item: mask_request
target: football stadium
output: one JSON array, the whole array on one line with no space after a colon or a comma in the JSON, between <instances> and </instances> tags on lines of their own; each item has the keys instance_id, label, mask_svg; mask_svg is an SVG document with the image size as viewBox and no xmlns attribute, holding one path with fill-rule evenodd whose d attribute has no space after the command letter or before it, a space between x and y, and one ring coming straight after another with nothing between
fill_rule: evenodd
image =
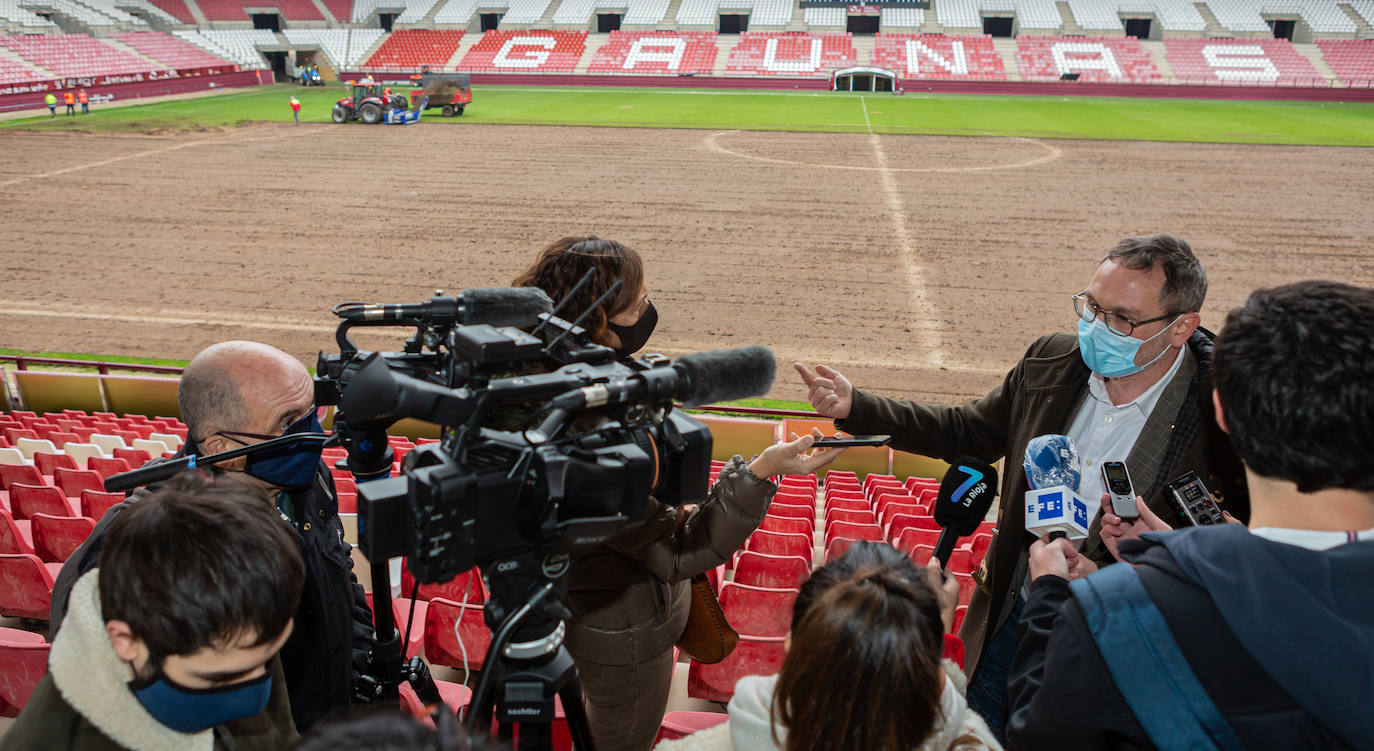
<instances>
[{"instance_id":1,"label":"football stadium","mask_svg":"<svg viewBox=\"0 0 1374 751\"><path fill-rule=\"evenodd\" d=\"M1365 0L663 0L0 0L0 676L0 748L439 748L604 749L1365 748L1374 738L1367 712L1374 614L1354 583L1373 570L1374 482L1366 453L1374 411L1374 2Z\"/></svg>"}]
</instances>

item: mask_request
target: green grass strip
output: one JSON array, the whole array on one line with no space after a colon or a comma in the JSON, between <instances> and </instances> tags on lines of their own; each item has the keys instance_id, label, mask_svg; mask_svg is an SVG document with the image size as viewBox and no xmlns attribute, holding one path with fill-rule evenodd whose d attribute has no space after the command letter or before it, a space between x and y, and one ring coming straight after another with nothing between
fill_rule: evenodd
<instances>
[{"instance_id":1,"label":"green grass strip","mask_svg":"<svg viewBox=\"0 0 1374 751\"><path fill-rule=\"evenodd\" d=\"M479 124L555 125L823 132L915 134L1261 144L1374 146L1374 103L920 94L895 95L794 91L737 91L643 88L477 86L466 115L448 119L431 110L421 126L463 127ZM45 115L2 123L1 128L93 132L150 132L227 127L263 121L290 122L289 98L294 95L303 100L302 121L327 123L332 103L346 92L341 84L309 89L282 84L231 91L221 95L117 108L94 107L91 116L50 119ZM389 127L351 123L337 127Z\"/></svg>"}]
</instances>

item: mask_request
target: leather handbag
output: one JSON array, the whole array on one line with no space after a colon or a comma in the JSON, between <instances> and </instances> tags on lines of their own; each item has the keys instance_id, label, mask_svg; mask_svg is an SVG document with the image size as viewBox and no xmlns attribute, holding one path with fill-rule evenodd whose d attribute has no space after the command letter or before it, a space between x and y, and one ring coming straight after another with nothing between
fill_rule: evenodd
<instances>
[{"instance_id":1,"label":"leather handbag","mask_svg":"<svg viewBox=\"0 0 1374 751\"><path fill-rule=\"evenodd\" d=\"M690 612L687 624L676 644L679 650L698 662L705 664L712 664L720 662L733 652L739 641L739 635L730 625L708 578L704 573L692 578L690 583L691 601Z\"/></svg>"},{"instance_id":2,"label":"leather handbag","mask_svg":"<svg viewBox=\"0 0 1374 751\"><path fill-rule=\"evenodd\" d=\"M689 588L691 600L688 621L676 644L679 650L698 662L705 664L713 664L724 660L735 648L739 641L739 635L730 625L707 575L703 573L692 577ZM697 511L696 504L685 504L678 508L677 528L681 529Z\"/></svg>"}]
</instances>

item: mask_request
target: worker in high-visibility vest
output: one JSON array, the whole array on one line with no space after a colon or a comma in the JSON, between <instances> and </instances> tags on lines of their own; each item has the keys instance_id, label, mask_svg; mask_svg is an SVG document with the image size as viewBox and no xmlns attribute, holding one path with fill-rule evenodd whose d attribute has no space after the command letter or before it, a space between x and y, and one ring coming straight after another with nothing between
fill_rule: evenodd
<instances>
[{"instance_id":1,"label":"worker in high-visibility vest","mask_svg":"<svg viewBox=\"0 0 1374 751\"><path fill-rule=\"evenodd\" d=\"M50 111L50 117L55 117L55 111L57 103L57 99L55 95L50 92L45 97L45 103Z\"/></svg>"},{"instance_id":2,"label":"worker in high-visibility vest","mask_svg":"<svg viewBox=\"0 0 1374 751\"><path fill-rule=\"evenodd\" d=\"M78 90L77 98L80 104L81 104L82 114L89 114L89 98L85 89Z\"/></svg>"},{"instance_id":3,"label":"worker in high-visibility vest","mask_svg":"<svg viewBox=\"0 0 1374 751\"><path fill-rule=\"evenodd\" d=\"M75 116L75 105L76 101L74 93L69 90L64 93L64 101L66 108L65 114L68 116Z\"/></svg>"},{"instance_id":4,"label":"worker in high-visibility vest","mask_svg":"<svg viewBox=\"0 0 1374 751\"><path fill-rule=\"evenodd\" d=\"M290 99L290 104L296 124L299 124L299 112L301 108L301 103L294 95Z\"/></svg>"}]
</instances>

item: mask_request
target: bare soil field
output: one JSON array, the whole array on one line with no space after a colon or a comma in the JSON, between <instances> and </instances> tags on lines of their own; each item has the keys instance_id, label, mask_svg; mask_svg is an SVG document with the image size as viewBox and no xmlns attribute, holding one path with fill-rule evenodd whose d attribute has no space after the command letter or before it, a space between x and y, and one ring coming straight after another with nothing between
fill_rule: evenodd
<instances>
[{"instance_id":1,"label":"bare soil field","mask_svg":"<svg viewBox=\"0 0 1374 751\"><path fill-rule=\"evenodd\" d=\"M101 135L0 131L0 347L185 358L217 339L248 338L275 343L313 365L317 350L333 348L331 305L344 300L407 302L462 288L505 284L548 242L564 234L593 233L623 241L643 252L661 322L650 348L673 353L757 343L773 347L781 360L824 361L847 372L858 385L894 396L952 403L986 392L1039 334L1074 327L1069 296L1085 286L1099 257L1121 236L1172 230L1191 241L1212 278L1203 324L1218 328L1225 313L1256 287L1317 276L1374 286L1374 150L1366 149L520 126L388 127L272 124L189 134ZM773 397L803 398L791 370L781 372ZM402 339L362 339L374 348Z\"/></svg>"}]
</instances>

